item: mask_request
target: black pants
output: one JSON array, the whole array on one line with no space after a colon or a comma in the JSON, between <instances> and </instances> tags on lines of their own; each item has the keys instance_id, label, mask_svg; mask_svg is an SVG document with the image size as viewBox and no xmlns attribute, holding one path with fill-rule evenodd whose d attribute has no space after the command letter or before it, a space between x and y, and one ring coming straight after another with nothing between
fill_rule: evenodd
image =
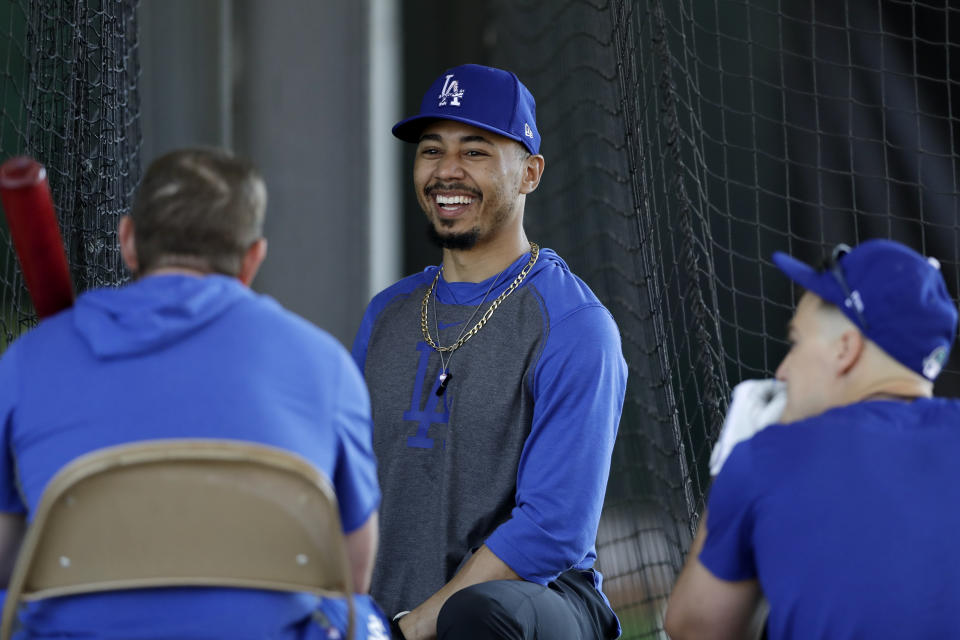
<instances>
[{"instance_id":1,"label":"black pants","mask_svg":"<svg viewBox=\"0 0 960 640\"><path fill-rule=\"evenodd\" d=\"M570 570L545 587L531 582L508 580L481 583L457 592L445 604L438 615L438 640L522 639L529 640L598 640L616 637L617 627L614 616L593 585L593 571Z\"/></svg>"}]
</instances>

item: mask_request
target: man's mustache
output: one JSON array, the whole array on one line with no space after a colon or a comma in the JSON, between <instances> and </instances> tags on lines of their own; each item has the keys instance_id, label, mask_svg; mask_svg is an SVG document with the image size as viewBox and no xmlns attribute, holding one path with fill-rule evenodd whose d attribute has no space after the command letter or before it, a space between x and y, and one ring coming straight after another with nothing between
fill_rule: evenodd
<instances>
[{"instance_id":1,"label":"man's mustache","mask_svg":"<svg viewBox=\"0 0 960 640\"><path fill-rule=\"evenodd\" d=\"M482 193L478 190L461 183L452 183L448 184L438 183L434 183L424 188L424 195L429 196L436 191L461 191L469 193L478 197L482 197Z\"/></svg>"}]
</instances>

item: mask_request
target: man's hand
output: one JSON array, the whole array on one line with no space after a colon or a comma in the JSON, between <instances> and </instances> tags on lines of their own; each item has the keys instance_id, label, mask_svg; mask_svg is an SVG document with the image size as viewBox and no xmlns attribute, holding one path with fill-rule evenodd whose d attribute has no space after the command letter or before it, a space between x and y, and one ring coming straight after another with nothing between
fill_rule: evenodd
<instances>
[{"instance_id":1,"label":"man's hand","mask_svg":"<svg viewBox=\"0 0 960 640\"><path fill-rule=\"evenodd\" d=\"M725 419L720 436L712 451L710 462L710 471L712 476L718 475L724 463L736 444L751 437L765 427L778 421L784 409L787 400L786 385L776 379L745 380L734 387L731 403Z\"/></svg>"},{"instance_id":2,"label":"man's hand","mask_svg":"<svg viewBox=\"0 0 960 640\"><path fill-rule=\"evenodd\" d=\"M469 558L453 579L412 611L401 617L398 622L399 628L406 640L435 640L437 631L437 621L441 608L448 598L458 591L475 584L497 580L521 580L520 576L494 554L487 546L483 545Z\"/></svg>"}]
</instances>

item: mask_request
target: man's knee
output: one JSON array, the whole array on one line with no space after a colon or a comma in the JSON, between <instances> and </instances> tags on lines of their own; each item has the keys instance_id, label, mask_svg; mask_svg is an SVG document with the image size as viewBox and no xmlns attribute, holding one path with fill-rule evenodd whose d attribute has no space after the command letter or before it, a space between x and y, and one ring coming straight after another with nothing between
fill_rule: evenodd
<instances>
[{"instance_id":1,"label":"man's knee","mask_svg":"<svg viewBox=\"0 0 960 640\"><path fill-rule=\"evenodd\" d=\"M514 615L514 607L507 608L504 602L505 598L509 602L509 594L505 593L502 586L496 581L474 585L459 591L449 598L443 606L439 614L437 626L438 639L503 638L523 638L522 626Z\"/></svg>"}]
</instances>

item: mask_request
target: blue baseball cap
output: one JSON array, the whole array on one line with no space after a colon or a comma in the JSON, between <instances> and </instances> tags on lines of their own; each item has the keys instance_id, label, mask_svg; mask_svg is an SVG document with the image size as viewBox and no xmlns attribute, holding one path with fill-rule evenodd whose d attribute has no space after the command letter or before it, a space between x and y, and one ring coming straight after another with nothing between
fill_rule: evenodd
<instances>
[{"instance_id":1,"label":"blue baseball cap","mask_svg":"<svg viewBox=\"0 0 960 640\"><path fill-rule=\"evenodd\" d=\"M407 142L418 143L422 129L430 120L443 119L461 122L496 133L521 143L533 154L538 154L541 140L536 124L536 109L534 97L512 72L475 64L467 64L448 69L431 86L424 95L418 114L400 121L392 129L393 135Z\"/></svg>"},{"instance_id":2,"label":"blue baseball cap","mask_svg":"<svg viewBox=\"0 0 960 640\"><path fill-rule=\"evenodd\" d=\"M853 249L840 244L825 269L815 269L781 252L774 253L773 261L791 280L823 299L837 306L863 334L901 364L930 380L935 379L946 362L956 334L958 315L957 307L949 295L937 260L923 256L902 244L888 240L879 239L865 241Z\"/></svg>"}]
</instances>

